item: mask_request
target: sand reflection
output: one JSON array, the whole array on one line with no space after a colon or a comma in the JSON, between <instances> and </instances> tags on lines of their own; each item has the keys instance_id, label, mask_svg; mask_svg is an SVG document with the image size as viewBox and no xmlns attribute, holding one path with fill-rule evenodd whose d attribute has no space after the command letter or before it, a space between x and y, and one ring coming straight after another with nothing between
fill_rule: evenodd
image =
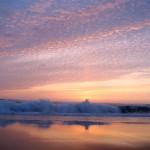
<instances>
[{"instance_id":1,"label":"sand reflection","mask_svg":"<svg viewBox=\"0 0 150 150\"><path fill-rule=\"evenodd\" d=\"M85 126L78 124L76 125L72 123L70 124L59 124L61 123L53 124L46 128L42 128L35 124L25 124L15 123L4 127L0 127L0 150L19 150L17 149L26 150L50 150L48 149L57 150L61 150L59 149L66 150L99 150L103 149L108 150L126 150L124 149L131 150L150 150L150 133L149 135L150 128L150 124L133 124L121 123L117 122L117 123L98 125L90 125L87 129Z\"/></svg>"}]
</instances>

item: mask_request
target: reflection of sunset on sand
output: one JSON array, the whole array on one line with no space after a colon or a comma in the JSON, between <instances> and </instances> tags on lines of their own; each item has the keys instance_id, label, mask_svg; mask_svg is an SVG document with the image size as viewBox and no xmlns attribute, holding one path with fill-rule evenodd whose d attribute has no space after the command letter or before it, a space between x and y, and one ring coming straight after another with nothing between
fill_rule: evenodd
<instances>
[{"instance_id":1,"label":"reflection of sunset on sand","mask_svg":"<svg viewBox=\"0 0 150 150\"><path fill-rule=\"evenodd\" d=\"M13 144L13 147L17 149L19 148L23 150L32 150L36 148L39 150L52 148L54 150L59 150L63 145L63 149L69 150L70 148L74 150L79 150L83 149L88 150L92 150L93 145L96 150L102 147L110 150L114 149L121 150L126 148L128 150L148 150L150 147L149 142L150 136L149 132L148 132L150 128L149 123L150 123L148 119L144 119L144 123L142 118L133 119L116 119L102 118L103 122L104 121L112 120L112 124L95 125L90 125L87 129L86 126L71 124L73 125L61 124L60 122L52 124L50 127L45 128L36 126L36 124L32 125L32 121L30 125L24 125L19 123L11 124L5 127L0 127L0 149L5 148L5 150L10 150L10 146L5 143ZM56 120L59 121L65 119L60 117ZM66 118L66 121L72 119ZM88 118L93 120L95 118Z\"/></svg>"},{"instance_id":2,"label":"reflection of sunset on sand","mask_svg":"<svg viewBox=\"0 0 150 150\"><path fill-rule=\"evenodd\" d=\"M13 126L7 128L16 132L21 132L27 134L28 134L32 137L41 139L45 140L44 139L52 141L63 142L72 142L76 141L81 142L89 142L91 141L95 143L108 144L114 144L134 146L135 144L139 144L143 142L147 143L149 142L149 138L150 136L148 132L149 128L150 128L149 125L142 127L142 125L137 125L136 127L133 123L133 125L121 124L117 124L113 125L93 126L92 126L87 129L89 130L85 130L84 126L79 126L73 125L75 126L59 125L53 125L49 128L47 129L40 129L36 127L32 126L28 126L12 125Z\"/></svg>"}]
</instances>

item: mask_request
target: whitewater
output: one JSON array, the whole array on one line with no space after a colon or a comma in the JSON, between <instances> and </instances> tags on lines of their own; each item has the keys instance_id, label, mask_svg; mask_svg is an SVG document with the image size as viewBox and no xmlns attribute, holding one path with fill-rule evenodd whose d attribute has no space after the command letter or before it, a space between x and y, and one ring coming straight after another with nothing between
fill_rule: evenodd
<instances>
[{"instance_id":1,"label":"whitewater","mask_svg":"<svg viewBox=\"0 0 150 150\"><path fill-rule=\"evenodd\" d=\"M33 115L37 114L42 115L75 115L90 115L94 116L113 115L115 116L120 115L139 115L150 116L150 104L139 104L133 105L129 104L127 105L119 104L106 104L92 103L88 101L86 101L79 103L59 103L53 102L46 100L26 101L19 101L2 99L1 101L0 99L0 114L21 114L19 115L29 114Z\"/></svg>"}]
</instances>

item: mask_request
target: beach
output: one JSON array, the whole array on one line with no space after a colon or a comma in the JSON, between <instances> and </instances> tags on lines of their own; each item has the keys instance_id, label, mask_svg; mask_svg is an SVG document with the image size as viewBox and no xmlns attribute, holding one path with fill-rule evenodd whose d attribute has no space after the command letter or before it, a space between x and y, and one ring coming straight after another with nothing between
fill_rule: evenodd
<instances>
[{"instance_id":1,"label":"beach","mask_svg":"<svg viewBox=\"0 0 150 150\"><path fill-rule=\"evenodd\" d=\"M8 115L4 116L0 115L0 149L3 150L12 150L10 149L17 150L19 149L24 150L50 150L48 149L57 150L70 150L68 149L77 150L126 150L150 150L150 118L148 117L142 118L144 117L86 117L52 116L14 116Z\"/></svg>"}]
</instances>

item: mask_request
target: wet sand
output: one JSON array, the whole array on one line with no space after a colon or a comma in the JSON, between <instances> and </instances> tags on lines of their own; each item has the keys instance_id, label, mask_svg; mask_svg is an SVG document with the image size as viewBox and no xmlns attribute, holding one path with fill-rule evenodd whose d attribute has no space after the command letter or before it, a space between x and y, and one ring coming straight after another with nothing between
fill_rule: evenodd
<instances>
[{"instance_id":1,"label":"wet sand","mask_svg":"<svg viewBox=\"0 0 150 150\"><path fill-rule=\"evenodd\" d=\"M46 123L47 118L43 119L39 118L37 121L38 116L28 119L21 116L19 120L12 117L11 122L10 120L11 116L9 116L9 120L7 117L0 117L0 150L51 150L111 150L150 150L150 118L143 119L145 118L94 118L90 117L84 118L70 118L64 117L54 118L56 117L50 118ZM13 123L12 120L15 120ZM20 122L21 117L22 119Z\"/></svg>"}]
</instances>

